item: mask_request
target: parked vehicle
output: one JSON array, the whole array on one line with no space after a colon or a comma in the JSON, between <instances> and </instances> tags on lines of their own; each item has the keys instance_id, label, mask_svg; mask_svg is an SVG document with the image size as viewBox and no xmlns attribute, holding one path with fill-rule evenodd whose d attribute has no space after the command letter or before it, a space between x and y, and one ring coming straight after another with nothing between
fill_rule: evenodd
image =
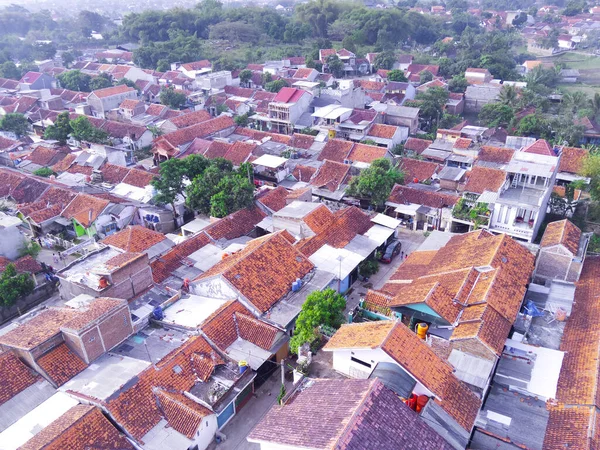
<instances>
[{"instance_id":1,"label":"parked vehicle","mask_svg":"<svg viewBox=\"0 0 600 450\"><path fill-rule=\"evenodd\" d=\"M380 260L383 263L391 263L392 259L400 253L402 247L401 242L396 240L388 244Z\"/></svg>"}]
</instances>

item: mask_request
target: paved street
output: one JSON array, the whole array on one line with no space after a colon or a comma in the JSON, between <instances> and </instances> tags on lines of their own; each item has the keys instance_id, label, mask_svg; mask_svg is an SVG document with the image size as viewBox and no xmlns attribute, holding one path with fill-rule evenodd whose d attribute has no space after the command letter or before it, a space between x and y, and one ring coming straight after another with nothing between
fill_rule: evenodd
<instances>
[{"instance_id":1,"label":"paved street","mask_svg":"<svg viewBox=\"0 0 600 450\"><path fill-rule=\"evenodd\" d=\"M382 287L396 270L402 262L402 258L399 254L390 264L379 264L379 271L366 282L358 281L354 283L351 294L347 297L346 314L355 308L359 304L361 297L365 296L368 289L371 288L378 289ZM411 231L403 228L398 230L398 238L402 244L402 250L406 255L417 249L426 239L423 231Z\"/></svg>"}]
</instances>

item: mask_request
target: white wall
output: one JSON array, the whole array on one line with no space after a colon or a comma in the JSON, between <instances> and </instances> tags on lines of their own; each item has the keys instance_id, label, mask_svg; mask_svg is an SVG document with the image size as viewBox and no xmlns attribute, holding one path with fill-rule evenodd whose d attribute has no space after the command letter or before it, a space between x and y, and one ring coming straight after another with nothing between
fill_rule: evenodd
<instances>
[{"instance_id":1,"label":"white wall","mask_svg":"<svg viewBox=\"0 0 600 450\"><path fill-rule=\"evenodd\" d=\"M199 450L203 450L207 448L213 440L216 432L218 428L217 421L217 417L214 413L212 415L205 417L199 427L194 438L194 445L197 445Z\"/></svg>"},{"instance_id":2,"label":"white wall","mask_svg":"<svg viewBox=\"0 0 600 450\"><path fill-rule=\"evenodd\" d=\"M239 297L238 293L231 288L220 276L218 276L192 283L190 287L191 292L197 295L206 297L229 300L230 299L235 299Z\"/></svg>"},{"instance_id":3,"label":"white wall","mask_svg":"<svg viewBox=\"0 0 600 450\"><path fill-rule=\"evenodd\" d=\"M337 350L333 351L333 369L352 378L368 378L378 362L387 362L396 364L400 366L397 362L381 349L356 349L352 350ZM418 381L413 391L416 395L423 395L432 396L433 394ZM351 360L351 356L372 365L371 369L368 368Z\"/></svg>"},{"instance_id":4,"label":"white wall","mask_svg":"<svg viewBox=\"0 0 600 450\"><path fill-rule=\"evenodd\" d=\"M1 236L0 241L0 255L12 260L17 259L20 255L20 251L26 243L26 240L24 236L19 230L17 226L11 226L6 228L0 228L0 232Z\"/></svg>"}]
</instances>

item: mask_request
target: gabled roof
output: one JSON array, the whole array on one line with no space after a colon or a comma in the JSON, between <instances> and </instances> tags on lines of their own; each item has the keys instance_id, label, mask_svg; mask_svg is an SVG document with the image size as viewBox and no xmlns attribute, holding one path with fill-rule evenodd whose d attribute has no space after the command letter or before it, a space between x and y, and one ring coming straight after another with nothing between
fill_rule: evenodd
<instances>
[{"instance_id":1,"label":"gabled roof","mask_svg":"<svg viewBox=\"0 0 600 450\"><path fill-rule=\"evenodd\" d=\"M583 164L589 152L588 150L580 148L568 147L563 147L562 149L560 161L559 166L559 172L564 172L574 174L579 174L582 168L583 168Z\"/></svg>"},{"instance_id":2,"label":"gabled roof","mask_svg":"<svg viewBox=\"0 0 600 450\"><path fill-rule=\"evenodd\" d=\"M342 184L347 184L351 166L350 165L328 160L325 160L324 162L315 174L310 182L310 184L318 188L325 188L332 192L334 192L340 188Z\"/></svg>"},{"instance_id":3,"label":"gabled roof","mask_svg":"<svg viewBox=\"0 0 600 450\"><path fill-rule=\"evenodd\" d=\"M126 85L119 85L111 87L92 91L90 95L94 95L99 98L104 98L129 92L136 92L136 90Z\"/></svg>"},{"instance_id":4,"label":"gabled roof","mask_svg":"<svg viewBox=\"0 0 600 450\"><path fill-rule=\"evenodd\" d=\"M308 381L302 389L287 404L273 406L252 431L247 439L251 442L270 443L275 447L290 448L354 450L365 449L409 449L418 447L424 450L449 450L453 448L379 380L339 379L317 379ZM298 428L299 422L303 426Z\"/></svg>"},{"instance_id":5,"label":"gabled roof","mask_svg":"<svg viewBox=\"0 0 600 450\"><path fill-rule=\"evenodd\" d=\"M421 182L429 179L440 170L442 166L436 163L430 162L409 158L403 158L400 163L400 167L405 174L405 184L413 182Z\"/></svg>"},{"instance_id":6,"label":"gabled roof","mask_svg":"<svg viewBox=\"0 0 600 450\"><path fill-rule=\"evenodd\" d=\"M258 197L257 201L267 207L271 211L276 212L285 207L287 203L286 201L288 192L284 187L278 186L277 188L268 190Z\"/></svg>"},{"instance_id":7,"label":"gabled roof","mask_svg":"<svg viewBox=\"0 0 600 450\"><path fill-rule=\"evenodd\" d=\"M204 418L215 413L204 406L196 402L179 392L173 392L160 388L155 388L153 391L162 414L169 424L173 428L190 439L194 438Z\"/></svg>"},{"instance_id":8,"label":"gabled roof","mask_svg":"<svg viewBox=\"0 0 600 450\"><path fill-rule=\"evenodd\" d=\"M347 324L342 326L323 349L330 351L353 348L347 345L356 343L362 346L357 348L380 348L436 396L435 401L467 432L471 431L481 405L481 400L463 383L454 375L452 366L441 358L422 340L418 336L399 321L389 321L391 325L375 322L360 324Z\"/></svg>"},{"instance_id":9,"label":"gabled roof","mask_svg":"<svg viewBox=\"0 0 600 450\"><path fill-rule=\"evenodd\" d=\"M157 176L150 172L133 168L128 172L121 182L127 184L135 186L140 188L144 188L149 185L152 180Z\"/></svg>"},{"instance_id":10,"label":"gabled roof","mask_svg":"<svg viewBox=\"0 0 600 450\"><path fill-rule=\"evenodd\" d=\"M327 160L335 162L342 163L346 160L349 153L354 145L354 143L352 142L339 139L330 139L325 145L319 155L317 159L321 161Z\"/></svg>"},{"instance_id":11,"label":"gabled roof","mask_svg":"<svg viewBox=\"0 0 600 450\"><path fill-rule=\"evenodd\" d=\"M349 154L346 159L353 162L360 162L369 164L373 162L374 160L384 158L387 154L387 148L375 146L360 143L356 143Z\"/></svg>"},{"instance_id":12,"label":"gabled roof","mask_svg":"<svg viewBox=\"0 0 600 450\"><path fill-rule=\"evenodd\" d=\"M237 141L230 147L229 147L224 156L224 158L232 162L234 166L239 166L248 160L257 148L257 144L246 142L241 141Z\"/></svg>"},{"instance_id":13,"label":"gabled roof","mask_svg":"<svg viewBox=\"0 0 600 450\"><path fill-rule=\"evenodd\" d=\"M405 143L404 148L406 150L414 151L415 153L420 154L431 145L434 141L417 138L409 137Z\"/></svg>"},{"instance_id":14,"label":"gabled roof","mask_svg":"<svg viewBox=\"0 0 600 450\"><path fill-rule=\"evenodd\" d=\"M224 115L187 127L179 129L178 130L159 137L155 142L165 140L176 147L192 142L196 138L205 138L225 129L236 126L232 118L226 115Z\"/></svg>"},{"instance_id":15,"label":"gabled roof","mask_svg":"<svg viewBox=\"0 0 600 450\"><path fill-rule=\"evenodd\" d=\"M86 368L87 364L64 343L62 343L45 354L35 361L39 366L48 376L57 387L61 386L71 379Z\"/></svg>"},{"instance_id":16,"label":"gabled roof","mask_svg":"<svg viewBox=\"0 0 600 450\"><path fill-rule=\"evenodd\" d=\"M0 353L0 374L2 374L2 383L0 383L0 406L30 386L41 380L40 376L30 369L11 351Z\"/></svg>"},{"instance_id":17,"label":"gabled roof","mask_svg":"<svg viewBox=\"0 0 600 450\"><path fill-rule=\"evenodd\" d=\"M104 239L102 243L118 248L127 252L145 252L153 246L161 242L166 239L166 236L161 233L149 229L139 225L130 225L118 232Z\"/></svg>"},{"instance_id":18,"label":"gabled roof","mask_svg":"<svg viewBox=\"0 0 600 450\"><path fill-rule=\"evenodd\" d=\"M553 150L552 146L544 139L538 139L538 140L524 148L522 151L526 153L531 153L540 155L553 156L557 156Z\"/></svg>"},{"instance_id":19,"label":"gabled roof","mask_svg":"<svg viewBox=\"0 0 600 450\"><path fill-rule=\"evenodd\" d=\"M305 166L299 164L293 169L292 174L297 181L305 182L309 182L312 177L316 172L317 168L310 166Z\"/></svg>"},{"instance_id":20,"label":"gabled roof","mask_svg":"<svg viewBox=\"0 0 600 450\"><path fill-rule=\"evenodd\" d=\"M79 450L85 448L123 450L134 450L135 448L112 424L97 407L82 405L76 405L52 422L23 445L19 449L28 450Z\"/></svg>"},{"instance_id":21,"label":"gabled roof","mask_svg":"<svg viewBox=\"0 0 600 450\"><path fill-rule=\"evenodd\" d=\"M155 390L159 389L180 394L187 392L196 384L198 379L204 382L208 381L216 366L224 363L223 359L218 355L202 336L193 336L181 346L170 353L154 366L150 366L137 376L137 382L125 386L119 391L108 399L106 407L119 424L123 426L136 440L140 440L164 418L170 417L161 408L160 402L156 399ZM182 434L187 430L183 423L177 421L169 424Z\"/></svg>"},{"instance_id":22,"label":"gabled roof","mask_svg":"<svg viewBox=\"0 0 600 450\"><path fill-rule=\"evenodd\" d=\"M498 169L488 168L479 166L475 166L470 172L468 176L468 180L464 189L467 192L481 194L485 191L498 192L505 182L507 173Z\"/></svg>"},{"instance_id":23,"label":"gabled roof","mask_svg":"<svg viewBox=\"0 0 600 450\"><path fill-rule=\"evenodd\" d=\"M509 148L496 147L492 146L482 146L478 154L477 159L481 161L497 163L506 163L510 162L513 156L515 151Z\"/></svg>"},{"instance_id":24,"label":"gabled roof","mask_svg":"<svg viewBox=\"0 0 600 450\"><path fill-rule=\"evenodd\" d=\"M200 110L192 112L183 114L173 118L169 119L169 120L175 127L179 129L187 127L201 123L211 119L211 115L205 110Z\"/></svg>"},{"instance_id":25,"label":"gabled roof","mask_svg":"<svg viewBox=\"0 0 600 450\"><path fill-rule=\"evenodd\" d=\"M226 258L195 279L194 283L217 276L221 276L233 286L258 310L264 313L290 291L292 283L298 278L302 278L314 269L314 265L290 243L294 240L285 230L270 235L250 241L244 249Z\"/></svg>"},{"instance_id":26,"label":"gabled roof","mask_svg":"<svg viewBox=\"0 0 600 450\"><path fill-rule=\"evenodd\" d=\"M265 218L266 214L257 207L253 206L235 212L211 224L204 230L210 238L216 240L223 239L235 239L239 237L246 236L252 232L257 224Z\"/></svg>"},{"instance_id":27,"label":"gabled roof","mask_svg":"<svg viewBox=\"0 0 600 450\"><path fill-rule=\"evenodd\" d=\"M129 168L109 163L105 163L100 170L102 174L102 181L112 184L116 184L121 183L130 170Z\"/></svg>"},{"instance_id":28,"label":"gabled roof","mask_svg":"<svg viewBox=\"0 0 600 450\"><path fill-rule=\"evenodd\" d=\"M202 232L173 247L168 251L150 264L152 271L153 279L155 283L161 283L167 279L171 274L175 270L184 263L185 259L191 254L207 245L211 240L206 233Z\"/></svg>"},{"instance_id":29,"label":"gabled roof","mask_svg":"<svg viewBox=\"0 0 600 450\"><path fill-rule=\"evenodd\" d=\"M542 238L540 245L543 248L545 248L557 245L562 245L575 256L578 252L581 235L581 230L566 218L564 220L552 222L548 224Z\"/></svg>"},{"instance_id":30,"label":"gabled roof","mask_svg":"<svg viewBox=\"0 0 600 450\"><path fill-rule=\"evenodd\" d=\"M306 91L294 88L288 87L283 87L277 94L273 100L273 102L284 103L296 103L304 94L309 95Z\"/></svg>"},{"instance_id":31,"label":"gabled roof","mask_svg":"<svg viewBox=\"0 0 600 450\"><path fill-rule=\"evenodd\" d=\"M459 199L458 196L405 186L399 185L398 184L394 186L387 202L398 204L417 204L434 208L447 207L453 207Z\"/></svg>"},{"instance_id":32,"label":"gabled roof","mask_svg":"<svg viewBox=\"0 0 600 450\"><path fill-rule=\"evenodd\" d=\"M252 343L261 348L268 351L272 350L277 335L280 331L275 327L255 318L251 311L247 309L244 305L237 300L233 300L224 304L202 323L201 328L204 333L221 351L226 352L228 347L234 343L237 339L242 339Z\"/></svg>"},{"instance_id":33,"label":"gabled roof","mask_svg":"<svg viewBox=\"0 0 600 450\"><path fill-rule=\"evenodd\" d=\"M372 136L382 138L388 139L392 139L396 132L398 131L398 127L390 125L378 124L373 124L368 132L368 136Z\"/></svg>"},{"instance_id":34,"label":"gabled roof","mask_svg":"<svg viewBox=\"0 0 600 450\"><path fill-rule=\"evenodd\" d=\"M80 193L74 198L62 212L60 215L68 219L74 219L85 227L89 227L100 215L110 203L108 200L101 199L90 195Z\"/></svg>"}]
</instances>

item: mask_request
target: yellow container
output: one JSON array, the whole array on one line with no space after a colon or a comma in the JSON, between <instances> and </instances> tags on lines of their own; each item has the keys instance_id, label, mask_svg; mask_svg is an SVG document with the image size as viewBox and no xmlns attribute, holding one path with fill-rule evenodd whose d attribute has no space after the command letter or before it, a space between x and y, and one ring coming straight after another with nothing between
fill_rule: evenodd
<instances>
[{"instance_id":1,"label":"yellow container","mask_svg":"<svg viewBox=\"0 0 600 450\"><path fill-rule=\"evenodd\" d=\"M429 327L428 324L424 323L419 323L417 326L417 336L421 339L425 340L426 338L427 332Z\"/></svg>"}]
</instances>

